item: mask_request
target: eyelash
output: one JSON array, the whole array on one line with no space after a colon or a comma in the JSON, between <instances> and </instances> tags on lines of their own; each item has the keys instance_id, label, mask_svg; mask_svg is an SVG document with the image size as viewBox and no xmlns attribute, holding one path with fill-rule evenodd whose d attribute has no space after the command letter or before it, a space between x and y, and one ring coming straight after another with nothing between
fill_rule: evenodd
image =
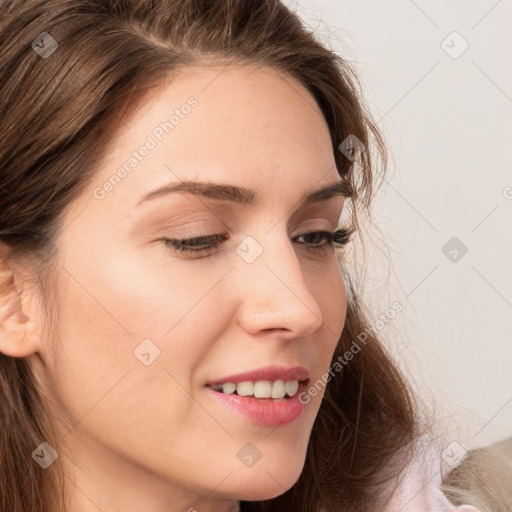
<instances>
[{"instance_id":1,"label":"eyelash","mask_svg":"<svg viewBox=\"0 0 512 512\"><path fill-rule=\"evenodd\" d=\"M163 238L162 240L166 246L178 252L197 253L203 253L208 252L216 248L224 241L228 239L227 235L217 234L216 235L195 237L187 239L175 239ZM315 250L325 250L326 245L333 247L336 246L340 247L346 245L350 240L353 231L349 228L342 228L333 232L325 231L318 231L302 234L297 237L304 237L312 235L323 235L327 240L326 244L318 245L313 245L308 249ZM198 245L193 245L195 243Z\"/></svg>"}]
</instances>

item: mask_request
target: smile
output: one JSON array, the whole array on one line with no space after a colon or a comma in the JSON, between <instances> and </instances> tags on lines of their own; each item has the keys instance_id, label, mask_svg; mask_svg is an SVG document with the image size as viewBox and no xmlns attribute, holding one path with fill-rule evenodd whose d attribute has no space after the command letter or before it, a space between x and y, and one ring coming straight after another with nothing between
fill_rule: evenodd
<instances>
[{"instance_id":1,"label":"smile","mask_svg":"<svg viewBox=\"0 0 512 512\"><path fill-rule=\"evenodd\" d=\"M263 399L269 398L276 399L284 398L285 396L292 397L296 394L299 388L299 380L290 380L286 381L280 380L273 381L263 380L257 381L246 381L238 383L227 382L210 387L214 390L228 395L235 394L239 396L252 396L256 398Z\"/></svg>"},{"instance_id":2,"label":"smile","mask_svg":"<svg viewBox=\"0 0 512 512\"><path fill-rule=\"evenodd\" d=\"M209 385L205 386L206 391L218 402L230 410L236 412L252 422L264 426L274 427L293 424L301 417L305 406L298 398L301 391L306 389L309 378L305 381L259 381L253 382L247 381L236 384L236 389L233 389L234 383L217 384L215 389ZM268 396L270 388L274 392L274 386L279 397ZM224 386L230 393L223 392ZM241 393L248 393L245 395L239 394L239 385ZM257 396L262 394L266 396Z\"/></svg>"}]
</instances>

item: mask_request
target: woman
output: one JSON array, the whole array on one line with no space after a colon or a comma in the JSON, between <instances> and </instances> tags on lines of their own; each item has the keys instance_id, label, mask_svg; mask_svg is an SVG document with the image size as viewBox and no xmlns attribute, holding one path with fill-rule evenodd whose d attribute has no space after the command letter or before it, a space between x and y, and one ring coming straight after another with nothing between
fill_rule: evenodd
<instances>
[{"instance_id":1,"label":"woman","mask_svg":"<svg viewBox=\"0 0 512 512\"><path fill-rule=\"evenodd\" d=\"M358 226L358 212L369 209L375 185L375 149L385 167L385 145L361 100L352 71L342 58L322 46L291 12L277 0L152 0L6 0L0 5L1 71L0 221L1 263L1 431L0 508L3 512L68 511L339 511L414 510L454 510L419 459L436 461L436 449L424 441L409 388L382 346L343 266L343 246ZM337 224L350 208L350 224Z\"/></svg>"}]
</instances>

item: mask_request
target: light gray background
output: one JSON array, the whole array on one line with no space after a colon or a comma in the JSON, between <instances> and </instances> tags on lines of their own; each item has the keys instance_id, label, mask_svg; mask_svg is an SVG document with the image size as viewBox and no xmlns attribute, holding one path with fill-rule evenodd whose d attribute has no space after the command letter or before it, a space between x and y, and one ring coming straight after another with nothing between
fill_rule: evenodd
<instances>
[{"instance_id":1,"label":"light gray background","mask_svg":"<svg viewBox=\"0 0 512 512\"><path fill-rule=\"evenodd\" d=\"M376 319L398 299L405 309L380 332L430 408L436 412L436 422L448 442L456 441L469 450L512 435L512 240L510 222L512 215L512 114L511 34L512 6L510 0L406 1L290 0L283 2L301 15L322 41L341 53L357 67L371 112L386 137L392 157L373 211L373 227L369 227L367 283L364 292ZM441 250L455 236L469 249L465 256L458 252L454 263Z\"/></svg>"}]
</instances>

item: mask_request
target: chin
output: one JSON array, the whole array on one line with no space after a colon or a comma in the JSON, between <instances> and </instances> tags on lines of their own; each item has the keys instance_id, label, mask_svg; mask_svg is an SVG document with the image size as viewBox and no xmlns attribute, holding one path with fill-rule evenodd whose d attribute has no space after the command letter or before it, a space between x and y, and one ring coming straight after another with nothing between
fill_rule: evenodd
<instances>
[{"instance_id":1,"label":"chin","mask_svg":"<svg viewBox=\"0 0 512 512\"><path fill-rule=\"evenodd\" d=\"M268 470L268 473L264 468L258 472L255 471L239 475L230 479L233 486L231 490L233 494L240 500L245 501L261 501L271 499L283 494L291 488L298 480L302 471L302 466L293 469L288 466L284 472L278 465L275 470Z\"/></svg>"}]
</instances>

